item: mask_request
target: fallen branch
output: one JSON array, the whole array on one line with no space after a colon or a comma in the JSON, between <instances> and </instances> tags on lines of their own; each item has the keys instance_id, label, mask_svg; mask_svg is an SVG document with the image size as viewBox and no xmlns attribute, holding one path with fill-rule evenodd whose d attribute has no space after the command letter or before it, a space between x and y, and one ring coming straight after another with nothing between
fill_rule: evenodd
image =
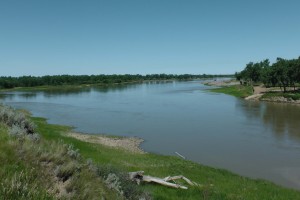
<instances>
[{"instance_id":1,"label":"fallen branch","mask_svg":"<svg viewBox=\"0 0 300 200\"><path fill-rule=\"evenodd\" d=\"M181 175L180 176L176 176L170 177L170 176L163 179L166 181L172 181L170 180L174 181L179 179L183 179L185 181L190 185L192 186L199 185L197 184L192 182L192 181L185 177Z\"/></svg>"},{"instance_id":2,"label":"fallen branch","mask_svg":"<svg viewBox=\"0 0 300 200\"><path fill-rule=\"evenodd\" d=\"M187 182L189 185L194 186L198 186L198 184L191 181L185 177L181 175L179 176L172 176L174 177L169 176L162 179L163 178L154 177L146 175L144 175L144 171L138 171L136 172L130 172L129 175L130 180L131 180L138 183L136 184L140 184L142 182L152 182L160 184L168 187L184 189L188 189L187 187L176 183L175 180L181 179ZM171 183L167 181L172 181L175 183Z\"/></svg>"}]
</instances>

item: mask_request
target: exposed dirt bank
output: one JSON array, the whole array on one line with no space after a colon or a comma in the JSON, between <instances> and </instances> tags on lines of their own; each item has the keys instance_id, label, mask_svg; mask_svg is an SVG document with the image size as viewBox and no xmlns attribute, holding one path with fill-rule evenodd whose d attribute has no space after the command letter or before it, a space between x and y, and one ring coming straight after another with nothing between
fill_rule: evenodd
<instances>
[{"instance_id":1,"label":"exposed dirt bank","mask_svg":"<svg viewBox=\"0 0 300 200\"><path fill-rule=\"evenodd\" d=\"M287 103L300 104L300 100L294 100L291 98L287 98L283 96L265 96L263 95L269 92L280 92L282 91L278 88L267 88L263 86L265 85L261 85L259 86L255 86L253 87L254 91L254 94L245 98L245 100L263 101L273 102L282 103Z\"/></svg>"},{"instance_id":2,"label":"exposed dirt bank","mask_svg":"<svg viewBox=\"0 0 300 200\"><path fill-rule=\"evenodd\" d=\"M266 88L262 85L258 86L254 86L253 89L253 95L251 95L245 98L245 100L250 100L259 101L260 99L263 95L264 94L269 91L271 90L267 88Z\"/></svg>"},{"instance_id":3,"label":"exposed dirt bank","mask_svg":"<svg viewBox=\"0 0 300 200\"><path fill-rule=\"evenodd\" d=\"M67 136L75 138L79 140L91 143L101 144L106 146L123 149L134 153L139 153L141 154L146 153L140 148L140 144L145 140L139 138L131 137L113 137L102 135L97 135L85 134L73 132L70 132L66 134Z\"/></svg>"},{"instance_id":4,"label":"exposed dirt bank","mask_svg":"<svg viewBox=\"0 0 300 200\"><path fill-rule=\"evenodd\" d=\"M274 102L283 103L289 103L296 104L300 104L300 100L294 100L291 98L286 98L282 96L276 96L272 97L265 97L267 98L263 97L259 99L262 101Z\"/></svg>"}]
</instances>

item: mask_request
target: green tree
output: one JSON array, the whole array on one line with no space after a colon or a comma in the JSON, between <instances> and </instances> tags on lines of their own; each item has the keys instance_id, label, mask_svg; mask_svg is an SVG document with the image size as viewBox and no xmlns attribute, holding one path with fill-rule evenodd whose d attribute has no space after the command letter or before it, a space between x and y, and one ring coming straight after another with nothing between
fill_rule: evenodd
<instances>
[{"instance_id":1,"label":"green tree","mask_svg":"<svg viewBox=\"0 0 300 200\"><path fill-rule=\"evenodd\" d=\"M289 86L290 80L288 67L288 63L285 59L279 58L277 58L277 62L272 65L275 71L275 75L278 81L280 88L283 88L284 92L288 91L285 89Z\"/></svg>"}]
</instances>

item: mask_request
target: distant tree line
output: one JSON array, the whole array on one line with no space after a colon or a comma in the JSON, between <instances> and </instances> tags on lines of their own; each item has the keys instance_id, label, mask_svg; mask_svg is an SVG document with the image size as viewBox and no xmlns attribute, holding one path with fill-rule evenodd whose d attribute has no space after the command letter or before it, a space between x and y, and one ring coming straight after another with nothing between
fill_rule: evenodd
<instances>
[{"instance_id":1,"label":"distant tree line","mask_svg":"<svg viewBox=\"0 0 300 200\"><path fill-rule=\"evenodd\" d=\"M283 88L284 92L286 92L287 87L294 87L294 90L296 85L300 83L300 57L297 59L289 59L291 60L281 58L277 58L276 62L271 65L268 59L257 63L250 62L246 66L241 72L235 74L236 78L242 82L253 85L253 83L257 83L260 82L264 83L268 87L275 87L275 86Z\"/></svg>"},{"instance_id":2,"label":"distant tree line","mask_svg":"<svg viewBox=\"0 0 300 200\"><path fill-rule=\"evenodd\" d=\"M47 86L74 85L87 84L109 84L131 82L135 82L151 80L169 80L173 79L180 80L190 80L200 78L228 77L233 75L205 75L207 74L197 75L185 74L181 75L165 74L135 75L126 74L124 75L68 75L38 76L40 77L32 76L10 77L0 76L0 88L7 88L24 87Z\"/></svg>"}]
</instances>

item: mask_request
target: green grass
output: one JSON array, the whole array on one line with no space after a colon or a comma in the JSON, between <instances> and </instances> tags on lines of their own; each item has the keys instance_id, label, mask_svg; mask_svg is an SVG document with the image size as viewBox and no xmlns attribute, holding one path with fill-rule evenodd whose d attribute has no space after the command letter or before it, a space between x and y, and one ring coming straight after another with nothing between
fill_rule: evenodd
<instances>
[{"instance_id":1,"label":"green grass","mask_svg":"<svg viewBox=\"0 0 300 200\"><path fill-rule=\"evenodd\" d=\"M79 158L74 159L67 151L67 146L60 140L53 141L53 140L42 139L38 142L34 142L30 140L10 137L8 131L5 125L0 125L0 199L9 199L13 200L18 199L55 199L59 198L66 199L97 199L103 197L106 199L122 199L106 186L102 179L89 169L89 165L86 165L86 160ZM59 184L69 180L65 187L67 192L61 196L58 190L57 180L61 180Z\"/></svg>"},{"instance_id":2,"label":"green grass","mask_svg":"<svg viewBox=\"0 0 300 200\"><path fill-rule=\"evenodd\" d=\"M202 185L201 187L191 187L187 190L182 190L167 188L163 186L152 184L144 184L139 187L150 192L154 199L274 199L300 199L300 192L294 190L281 187L267 181L259 180L254 180L237 175L230 172L205 166L175 157L159 155L150 153L146 154L136 154L125 151L96 144L91 144L72 138L64 136L64 133L72 129L66 126L54 125L47 124L44 118L32 118L38 127L38 132L42 134L45 139L49 141L62 141L68 144L73 144L75 148L78 148L81 155L86 159L91 159L98 165L103 168L107 168L112 171L115 170L127 172L144 170L146 174L159 177L165 177L171 175L182 175Z\"/></svg>"},{"instance_id":3,"label":"green grass","mask_svg":"<svg viewBox=\"0 0 300 200\"><path fill-rule=\"evenodd\" d=\"M252 86L236 85L232 85L234 86L226 86L218 88L209 89L209 91L218 93L222 93L230 95L237 97L244 98L253 94Z\"/></svg>"},{"instance_id":4,"label":"green grass","mask_svg":"<svg viewBox=\"0 0 300 200\"><path fill-rule=\"evenodd\" d=\"M48 183L44 181L45 179L45 174L40 172L38 166L32 163L30 164L19 156L19 148L18 141L11 139L7 133L7 129L4 124L0 124L0 182L0 199L54 199L54 196L48 195L46 189Z\"/></svg>"},{"instance_id":5,"label":"green grass","mask_svg":"<svg viewBox=\"0 0 300 200\"><path fill-rule=\"evenodd\" d=\"M295 100L300 100L300 93L285 93L282 95L286 98L289 98Z\"/></svg>"},{"instance_id":6,"label":"green grass","mask_svg":"<svg viewBox=\"0 0 300 200\"><path fill-rule=\"evenodd\" d=\"M270 99L274 97L278 97L283 96L281 92L275 93L277 92L270 92L263 94L264 95L260 98L263 99Z\"/></svg>"},{"instance_id":7,"label":"green grass","mask_svg":"<svg viewBox=\"0 0 300 200\"><path fill-rule=\"evenodd\" d=\"M0 199L70 199L102 199L122 199L121 195L117 195L110 189L107 186L104 179L98 175L97 171L94 170L94 166L81 156L73 145L63 143L63 140L50 140L36 133L36 128L32 121L25 115L21 111L17 111L7 106L0 105L0 195ZM61 130L69 130L65 127L61 127Z\"/></svg>"}]
</instances>

